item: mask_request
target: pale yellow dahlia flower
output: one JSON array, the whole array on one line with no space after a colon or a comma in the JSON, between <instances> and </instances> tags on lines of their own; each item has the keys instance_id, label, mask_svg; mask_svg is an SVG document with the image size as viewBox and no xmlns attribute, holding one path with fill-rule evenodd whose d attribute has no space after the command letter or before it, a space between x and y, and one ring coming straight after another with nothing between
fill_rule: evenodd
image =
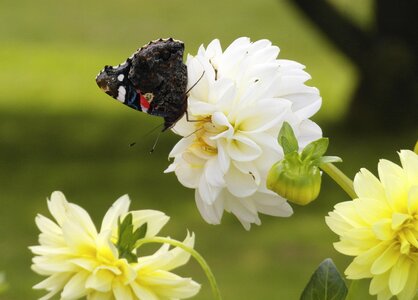
<instances>
[{"instance_id":1,"label":"pale yellow dahlia flower","mask_svg":"<svg viewBox=\"0 0 418 300\"><path fill-rule=\"evenodd\" d=\"M372 278L369 291L371 295L376 295L379 300L389 299L395 295L402 300L414 299L418 286L418 155L408 150L401 150L399 154L402 165L401 167L387 160L381 160L378 165L379 180L366 169L361 169L354 179L354 187L358 198L351 201L339 203L326 219L327 225L340 236L340 241L334 244L337 251L355 258L345 271L347 278L352 279Z\"/></svg>"},{"instance_id":2,"label":"pale yellow dahlia flower","mask_svg":"<svg viewBox=\"0 0 418 300\"><path fill-rule=\"evenodd\" d=\"M183 136L170 153L173 162L166 171L175 173L180 183L189 188L195 189L195 201L204 220L211 224L220 224L224 210L234 214L246 229L250 229L251 224L261 225L259 213L288 218L293 213L292 209L285 199L266 188L267 174L272 165L283 158L283 152L277 140L277 136L284 121L289 122L293 128L301 148L322 136L321 129L309 119L318 111L321 105L321 98L316 88L304 84L311 76L304 71L304 66L294 61L277 59L280 49L267 40L251 42L249 38L243 37L237 39L223 51L219 40L214 40L206 47L201 46L196 56L189 55L187 59L188 77L190 92L188 99L188 115L192 122L187 122L185 117L174 126L173 131Z\"/></svg>"},{"instance_id":3,"label":"pale yellow dahlia flower","mask_svg":"<svg viewBox=\"0 0 418 300\"><path fill-rule=\"evenodd\" d=\"M170 245L164 244L154 255L138 257L135 262L129 262L124 258L120 258L116 245L118 234L118 222L127 215L130 201L127 195L120 197L107 212L98 232L88 213L78 205L67 202L64 195L60 192L54 192L48 202L48 208L55 221L40 215L36 216L36 223L41 232L39 236L39 245L30 247L31 251L36 255L33 259L32 269L37 273L49 277L33 287L37 289L46 289L49 293L40 299L46 300L59 293L62 300L79 299L85 297L90 300L135 300L182 299L191 297L198 293L200 285L189 278L183 278L170 272L173 269L185 264L191 258L188 253L179 248L169 249ZM129 211L133 218L132 223L136 229L146 223L148 228L144 237L154 237L170 219L164 213L152 210ZM188 235L183 244L193 248L194 240L194 235Z\"/></svg>"}]
</instances>

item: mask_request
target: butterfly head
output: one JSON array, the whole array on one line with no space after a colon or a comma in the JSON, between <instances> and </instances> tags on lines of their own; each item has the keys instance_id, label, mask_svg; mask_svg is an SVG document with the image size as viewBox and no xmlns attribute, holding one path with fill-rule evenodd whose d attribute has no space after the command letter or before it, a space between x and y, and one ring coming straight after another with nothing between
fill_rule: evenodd
<instances>
[{"instance_id":1,"label":"butterfly head","mask_svg":"<svg viewBox=\"0 0 418 300\"><path fill-rule=\"evenodd\" d=\"M130 66L130 62L129 60L124 63L120 65L114 67L110 66L105 66L103 70L97 75L96 80L97 85L107 94L119 101L137 110L141 110L138 104L138 93L132 83L128 77Z\"/></svg>"}]
</instances>

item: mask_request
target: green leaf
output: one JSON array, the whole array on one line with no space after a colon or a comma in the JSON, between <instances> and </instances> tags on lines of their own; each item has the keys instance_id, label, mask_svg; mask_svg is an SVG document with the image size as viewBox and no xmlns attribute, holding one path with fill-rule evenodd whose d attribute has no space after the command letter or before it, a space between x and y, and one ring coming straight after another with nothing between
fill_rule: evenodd
<instances>
[{"instance_id":1,"label":"green leaf","mask_svg":"<svg viewBox=\"0 0 418 300\"><path fill-rule=\"evenodd\" d=\"M296 138L293 130L289 123L285 122L284 122L281 129L279 133L278 140L279 143L282 147L285 155L296 151L297 152L299 148L297 139Z\"/></svg>"},{"instance_id":2,"label":"green leaf","mask_svg":"<svg viewBox=\"0 0 418 300\"><path fill-rule=\"evenodd\" d=\"M133 234L134 239L136 244L136 241L145 237L147 230L147 223L144 223L143 225L136 229L134 233Z\"/></svg>"},{"instance_id":3,"label":"green leaf","mask_svg":"<svg viewBox=\"0 0 418 300\"><path fill-rule=\"evenodd\" d=\"M329 258L323 261L319 266L312 276L309 282L305 288L299 300L344 300L346 296L348 291L344 281L342 277L335 266L332 260Z\"/></svg>"},{"instance_id":4,"label":"green leaf","mask_svg":"<svg viewBox=\"0 0 418 300\"><path fill-rule=\"evenodd\" d=\"M135 249L137 241L145 237L147 230L147 223L146 223L139 227L134 231L133 220L132 214L128 214L121 223L120 218L118 222L119 227L118 228L118 239L116 245L120 258L124 258L128 260L128 262L134 262L137 260L137 256L132 253Z\"/></svg>"},{"instance_id":5,"label":"green leaf","mask_svg":"<svg viewBox=\"0 0 418 300\"><path fill-rule=\"evenodd\" d=\"M317 140L312 142L306 146L302 152L301 157L302 161L304 161L308 159L310 160L314 160L319 158L323 156L326 152L329 144L329 142L328 138L321 138Z\"/></svg>"}]
</instances>

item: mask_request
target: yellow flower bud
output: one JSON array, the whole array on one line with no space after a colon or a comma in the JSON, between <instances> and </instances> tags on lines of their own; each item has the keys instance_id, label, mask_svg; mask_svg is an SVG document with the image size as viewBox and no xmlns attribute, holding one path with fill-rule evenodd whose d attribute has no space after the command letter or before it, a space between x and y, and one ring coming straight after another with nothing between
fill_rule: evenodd
<instances>
[{"instance_id":1,"label":"yellow flower bud","mask_svg":"<svg viewBox=\"0 0 418 300\"><path fill-rule=\"evenodd\" d=\"M321 184L321 176L319 168L313 164L301 161L297 153L295 155L289 156L273 165L269 172L267 179L267 188L275 192L289 201L299 205L306 205L316 199L319 195Z\"/></svg>"}]
</instances>

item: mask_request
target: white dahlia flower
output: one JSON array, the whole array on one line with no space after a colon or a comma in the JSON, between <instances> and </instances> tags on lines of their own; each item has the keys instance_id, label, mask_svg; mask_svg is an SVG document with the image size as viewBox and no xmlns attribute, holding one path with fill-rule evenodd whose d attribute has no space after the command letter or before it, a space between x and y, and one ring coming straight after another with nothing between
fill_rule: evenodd
<instances>
[{"instance_id":1,"label":"white dahlia flower","mask_svg":"<svg viewBox=\"0 0 418 300\"><path fill-rule=\"evenodd\" d=\"M283 157L283 152L277 141L277 137L284 120L292 125L301 148L308 143L321 137L321 129L309 119L320 108L321 100L317 89L303 84L311 77L303 70L305 66L293 61L277 59L280 49L267 40L260 40L253 43L247 38L238 38L223 52L219 40L212 41L206 49L201 45L196 56L189 55L187 59L188 75L188 84L191 89L188 99L188 115L190 122L184 116L172 130L183 137L172 150L169 156L175 159L165 172L174 171L180 182L186 187L195 189L195 197L198 208L203 218L210 224L220 224L224 209L237 217L246 229L250 228L251 223L260 224L258 212L275 216L286 217L292 215L292 209L285 199L268 190L266 186L266 176L272 165Z\"/></svg>"},{"instance_id":2,"label":"white dahlia flower","mask_svg":"<svg viewBox=\"0 0 418 300\"><path fill-rule=\"evenodd\" d=\"M169 245L165 244L153 255L138 257L132 262L120 257L116 245L118 237L118 222L129 213L132 215L132 224L135 229L147 223L145 237L155 237L169 219L164 213L153 210L142 210L128 212L130 201L127 195L120 197L107 212L98 232L89 215L83 208L67 201L62 193L54 192L48 202L49 210L55 221L41 215L36 216L36 223L41 232L39 236L39 245L30 247L31 251L36 255L33 259L32 269L37 273L49 277L33 287L37 289L44 289L49 292L42 300L49 299L60 292L60 299L67 300L86 298L90 300L110 300L114 299L133 300L183 299L191 297L198 293L200 285L189 278L183 278L169 271L185 264L190 259L190 254L179 248L170 249ZM194 235L188 235L183 243L187 246L193 247L194 241Z\"/></svg>"}]
</instances>

